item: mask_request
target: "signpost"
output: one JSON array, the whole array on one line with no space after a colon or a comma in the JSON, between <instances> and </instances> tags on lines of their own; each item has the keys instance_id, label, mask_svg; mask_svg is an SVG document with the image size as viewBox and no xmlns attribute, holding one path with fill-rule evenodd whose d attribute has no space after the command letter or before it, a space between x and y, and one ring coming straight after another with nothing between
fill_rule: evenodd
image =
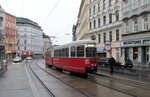
<instances>
[{"instance_id":1,"label":"signpost","mask_svg":"<svg viewBox=\"0 0 150 97\"><path fill-rule=\"evenodd\" d=\"M107 40L105 43L105 45L104 49L109 53L109 57L111 57L111 50L112 50L111 46L111 42Z\"/></svg>"}]
</instances>

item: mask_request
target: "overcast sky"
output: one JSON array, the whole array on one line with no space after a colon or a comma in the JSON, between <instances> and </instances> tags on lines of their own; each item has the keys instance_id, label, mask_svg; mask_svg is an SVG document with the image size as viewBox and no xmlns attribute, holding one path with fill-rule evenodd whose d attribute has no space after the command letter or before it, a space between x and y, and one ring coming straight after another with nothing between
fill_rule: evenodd
<instances>
[{"instance_id":1,"label":"overcast sky","mask_svg":"<svg viewBox=\"0 0 150 97\"><path fill-rule=\"evenodd\" d=\"M30 19L39 24L47 35L52 36L56 36L56 38L53 42L53 43L58 44L62 44L67 43L72 41L72 28L73 24L76 24L78 14L81 1L82 0L0 0L0 4L5 11L17 17L24 17Z\"/></svg>"}]
</instances>

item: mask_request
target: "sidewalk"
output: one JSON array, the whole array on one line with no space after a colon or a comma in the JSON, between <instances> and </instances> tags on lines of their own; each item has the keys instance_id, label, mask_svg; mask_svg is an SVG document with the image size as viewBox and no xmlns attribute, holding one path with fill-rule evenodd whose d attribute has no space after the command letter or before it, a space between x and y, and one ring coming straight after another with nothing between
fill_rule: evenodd
<instances>
[{"instance_id":1,"label":"sidewalk","mask_svg":"<svg viewBox=\"0 0 150 97\"><path fill-rule=\"evenodd\" d=\"M97 72L97 74L99 74L105 76L117 78L125 79L139 81L146 82L150 83L150 70L146 69L145 71L144 69L140 70L140 72L144 72L143 71L147 73L143 74L142 73L138 75L131 75L119 73L111 73L108 71L101 71L100 68Z\"/></svg>"},{"instance_id":2,"label":"sidewalk","mask_svg":"<svg viewBox=\"0 0 150 97\"><path fill-rule=\"evenodd\" d=\"M145 70L149 70L150 72L150 65L148 64L143 64L145 65L141 64L133 64L133 69Z\"/></svg>"},{"instance_id":3,"label":"sidewalk","mask_svg":"<svg viewBox=\"0 0 150 97\"><path fill-rule=\"evenodd\" d=\"M8 65L8 69L6 73L5 71L5 74L0 77L0 97L33 97L32 91L30 86L29 83L23 63L20 63L16 64L10 64Z\"/></svg>"}]
</instances>

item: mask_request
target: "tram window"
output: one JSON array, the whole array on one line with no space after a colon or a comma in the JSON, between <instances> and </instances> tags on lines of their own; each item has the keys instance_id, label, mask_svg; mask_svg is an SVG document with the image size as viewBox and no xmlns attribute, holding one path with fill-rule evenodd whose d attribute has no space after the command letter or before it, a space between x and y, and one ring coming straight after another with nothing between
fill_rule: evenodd
<instances>
[{"instance_id":1,"label":"tram window","mask_svg":"<svg viewBox=\"0 0 150 97\"><path fill-rule=\"evenodd\" d=\"M61 57L61 49L57 52L59 53L59 57Z\"/></svg>"},{"instance_id":2,"label":"tram window","mask_svg":"<svg viewBox=\"0 0 150 97\"><path fill-rule=\"evenodd\" d=\"M62 49L62 57L64 57L64 49Z\"/></svg>"},{"instance_id":3,"label":"tram window","mask_svg":"<svg viewBox=\"0 0 150 97\"><path fill-rule=\"evenodd\" d=\"M86 57L96 57L96 48L92 47L88 47L87 49L86 47Z\"/></svg>"},{"instance_id":4,"label":"tram window","mask_svg":"<svg viewBox=\"0 0 150 97\"><path fill-rule=\"evenodd\" d=\"M75 57L76 49L75 45L74 47L73 45L71 48L71 57Z\"/></svg>"},{"instance_id":5,"label":"tram window","mask_svg":"<svg viewBox=\"0 0 150 97\"><path fill-rule=\"evenodd\" d=\"M55 50L54 53L54 57L58 57L59 55L59 50Z\"/></svg>"},{"instance_id":6,"label":"tram window","mask_svg":"<svg viewBox=\"0 0 150 97\"><path fill-rule=\"evenodd\" d=\"M66 57L69 57L69 48L66 48Z\"/></svg>"},{"instance_id":7,"label":"tram window","mask_svg":"<svg viewBox=\"0 0 150 97\"><path fill-rule=\"evenodd\" d=\"M77 46L77 57L84 57L84 46Z\"/></svg>"}]
</instances>

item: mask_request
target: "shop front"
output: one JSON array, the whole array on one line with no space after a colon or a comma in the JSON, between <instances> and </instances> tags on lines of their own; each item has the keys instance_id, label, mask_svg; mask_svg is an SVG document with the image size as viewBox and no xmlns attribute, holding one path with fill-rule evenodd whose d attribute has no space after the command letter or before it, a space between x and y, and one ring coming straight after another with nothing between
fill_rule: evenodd
<instances>
[{"instance_id":1,"label":"shop front","mask_svg":"<svg viewBox=\"0 0 150 97\"><path fill-rule=\"evenodd\" d=\"M143 63L147 64L145 63L150 63L150 38L144 38L140 39L137 39L125 41L122 42L122 55L125 59L129 58L131 60L135 63Z\"/></svg>"},{"instance_id":2,"label":"shop front","mask_svg":"<svg viewBox=\"0 0 150 97\"><path fill-rule=\"evenodd\" d=\"M22 59L26 59L25 58L30 56L31 57L32 57L34 53L31 51L22 51L22 56L21 54Z\"/></svg>"}]
</instances>

